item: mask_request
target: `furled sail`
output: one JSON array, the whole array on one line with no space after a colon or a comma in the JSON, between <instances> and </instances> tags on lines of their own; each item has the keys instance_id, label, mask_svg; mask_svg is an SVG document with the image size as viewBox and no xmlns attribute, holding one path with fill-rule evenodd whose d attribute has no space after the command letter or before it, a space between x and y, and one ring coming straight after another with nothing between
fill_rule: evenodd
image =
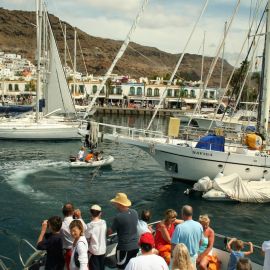
<instances>
[{"instance_id":1,"label":"furled sail","mask_svg":"<svg viewBox=\"0 0 270 270\"><path fill-rule=\"evenodd\" d=\"M75 113L75 107L71 95L66 79L55 40L50 24L49 22L49 41L50 47L49 70L47 88L45 91L45 113L47 114L57 110L57 113L64 113L66 114Z\"/></svg>"}]
</instances>

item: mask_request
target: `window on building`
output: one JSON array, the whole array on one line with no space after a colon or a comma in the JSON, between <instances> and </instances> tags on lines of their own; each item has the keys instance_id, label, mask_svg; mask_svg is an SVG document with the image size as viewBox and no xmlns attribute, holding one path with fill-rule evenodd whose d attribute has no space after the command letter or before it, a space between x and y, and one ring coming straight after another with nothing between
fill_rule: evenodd
<instances>
[{"instance_id":1,"label":"window on building","mask_svg":"<svg viewBox=\"0 0 270 270\"><path fill-rule=\"evenodd\" d=\"M190 92L190 97L192 98L196 98L195 92L196 91L192 89Z\"/></svg>"},{"instance_id":2,"label":"window on building","mask_svg":"<svg viewBox=\"0 0 270 270\"><path fill-rule=\"evenodd\" d=\"M152 96L152 88L147 88L147 96Z\"/></svg>"},{"instance_id":3,"label":"window on building","mask_svg":"<svg viewBox=\"0 0 270 270\"><path fill-rule=\"evenodd\" d=\"M137 95L141 95L140 96L142 95L142 88L141 87L137 87Z\"/></svg>"},{"instance_id":4,"label":"window on building","mask_svg":"<svg viewBox=\"0 0 270 270\"><path fill-rule=\"evenodd\" d=\"M113 86L111 87L110 87L108 91L109 95L115 94L114 93L115 87Z\"/></svg>"},{"instance_id":5,"label":"window on building","mask_svg":"<svg viewBox=\"0 0 270 270\"><path fill-rule=\"evenodd\" d=\"M208 98L208 91L205 91L204 94L204 98Z\"/></svg>"},{"instance_id":6,"label":"window on building","mask_svg":"<svg viewBox=\"0 0 270 270\"><path fill-rule=\"evenodd\" d=\"M215 97L215 91L210 91L210 93L209 97L212 99L216 98Z\"/></svg>"},{"instance_id":7,"label":"window on building","mask_svg":"<svg viewBox=\"0 0 270 270\"><path fill-rule=\"evenodd\" d=\"M131 95L135 95L135 87L130 87L129 95L130 94Z\"/></svg>"},{"instance_id":8,"label":"window on building","mask_svg":"<svg viewBox=\"0 0 270 270\"><path fill-rule=\"evenodd\" d=\"M188 89L184 89L184 97L188 97Z\"/></svg>"},{"instance_id":9,"label":"window on building","mask_svg":"<svg viewBox=\"0 0 270 270\"><path fill-rule=\"evenodd\" d=\"M168 89L167 92L167 96L170 97L172 96L172 89Z\"/></svg>"},{"instance_id":10,"label":"window on building","mask_svg":"<svg viewBox=\"0 0 270 270\"><path fill-rule=\"evenodd\" d=\"M117 86L116 89L116 94L118 95L122 95L122 90L121 86Z\"/></svg>"},{"instance_id":11,"label":"window on building","mask_svg":"<svg viewBox=\"0 0 270 270\"><path fill-rule=\"evenodd\" d=\"M15 91L19 91L19 87L18 84L15 84Z\"/></svg>"},{"instance_id":12,"label":"window on building","mask_svg":"<svg viewBox=\"0 0 270 270\"><path fill-rule=\"evenodd\" d=\"M159 90L160 89L156 88L154 90L154 96L159 96Z\"/></svg>"},{"instance_id":13,"label":"window on building","mask_svg":"<svg viewBox=\"0 0 270 270\"><path fill-rule=\"evenodd\" d=\"M175 89L174 92L174 96L176 97L180 97L180 90L179 89Z\"/></svg>"},{"instance_id":14,"label":"window on building","mask_svg":"<svg viewBox=\"0 0 270 270\"><path fill-rule=\"evenodd\" d=\"M11 91L13 91L13 87L12 84L9 84L8 86L8 90Z\"/></svg>"},{"instance_id":15,"label":"window on building","mask_svg":"<svg viewBox=\"0 0 270 270\"><path fill-rule=\"evenodd\" d=\"M79 92L80 94L84 94L85 90L85 86L83 85L79 85Z\"/></svg>"},{"instance_id":16,"label":"window on building","mask_svg":"<svg viewBox=\"0 0 270 270\"><path fill-rule=\"evenodd\" d=\"M105 94L105 88L104 87L102 88L100 93L103 94Z\"/></svg>"},{"instance_id":17,"label":"window on building","mask_svg":"<svg viewBox=\"0 0 270 270\"><path fill-rule=\"evenodd\" d=\"M97 85L93 85L92 90L94 95L97 91Z\"/></svg>"},{"instance_id":18,"label":"window on building","mask_svg":"<svg viewBox=\"0 0 270 270\"><path fill-rule=\"evenodd\" d=\"M71 84L71 92L74 93L74 84Z\"/></svg>"}]
</instances>

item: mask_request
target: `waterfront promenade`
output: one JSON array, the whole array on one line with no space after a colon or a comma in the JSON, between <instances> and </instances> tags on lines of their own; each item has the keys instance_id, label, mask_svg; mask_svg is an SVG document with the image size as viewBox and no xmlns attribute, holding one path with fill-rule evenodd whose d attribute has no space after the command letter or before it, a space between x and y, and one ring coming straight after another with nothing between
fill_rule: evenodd
<instances>
[{"instance_id":1,"label":"waterfront promenade","mask_svg":"<svg viewBox=\"0 0 270 270\"><path fill-rule=\"evenodd\" d=\"M150 116L154 114L155 110L156 109L150 108L127 108L129 107L124 108L115 106L110 106L112 107L96 107L96 114L103 114L122 115L137 115ZM173 116L174 113L185 112L178 109L159 109L157 113L158 116Z\"/></svg>"}]
</instances>

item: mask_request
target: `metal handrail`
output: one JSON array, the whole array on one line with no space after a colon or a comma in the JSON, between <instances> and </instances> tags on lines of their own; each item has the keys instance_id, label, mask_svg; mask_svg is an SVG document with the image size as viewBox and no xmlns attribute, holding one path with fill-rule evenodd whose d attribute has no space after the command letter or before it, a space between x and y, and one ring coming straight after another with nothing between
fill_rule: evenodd
<instances>
[{"instance_id":1,"label":"metal handrail","mask_svg":"<svg viewBox=\"0 0 270 270\"><path fill-rule=\"evenodd\" d=\"M12 259L8 257L1 255L0 256L0 269L5 270L9 270L10 268L6 266L6 265L3 260L5 260L9 262L13 265L13 267L17 266L16 262Z\"/></svg>"},{"instance_id":2,"label":"metal handrail","mask_svg":"<svg viewBox=\"0 0 270 270\"><path fill-rule=\"evenodd\" d=\"M21 250L22 245L24 242L34 250L35 253L37 250L29 241L25 239L21 239L19 243L18 250L20 262L21 262L23 266L25 266L25 262L23 260Z\"/></svg>"}]
</instances>

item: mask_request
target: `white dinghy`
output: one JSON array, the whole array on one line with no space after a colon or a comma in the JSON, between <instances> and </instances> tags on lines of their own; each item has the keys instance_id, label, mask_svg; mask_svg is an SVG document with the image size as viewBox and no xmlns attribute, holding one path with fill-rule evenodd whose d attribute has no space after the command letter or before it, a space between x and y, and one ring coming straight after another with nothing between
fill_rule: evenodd
<instances>
[{"instance_id":1,"label":"white dinghy","mask_svg":"<svg viewBox=\"0 0 270 270\"><path fill-rule=\"evenodd\" d=\"M82 161L76 160L74 161L70 160L70 167L77 168L84 168L101 167L110 165L114 161L114 157L109 155L104 157L100 160L85 162L87 161Z\"/></svg>"}]
</instances>

